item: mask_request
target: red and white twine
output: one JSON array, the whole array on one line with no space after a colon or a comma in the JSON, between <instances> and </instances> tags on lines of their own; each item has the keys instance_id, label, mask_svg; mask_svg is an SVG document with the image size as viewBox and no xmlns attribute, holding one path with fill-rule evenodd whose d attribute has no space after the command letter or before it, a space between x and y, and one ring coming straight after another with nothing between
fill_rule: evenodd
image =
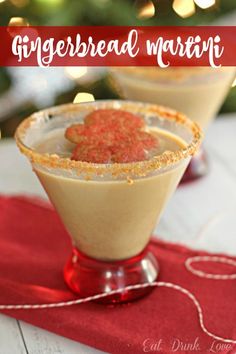
<instances>
[{"instance_id":1,"label":"red and white twine","mask_svg":"<svg viewBox=\"0 0 236 354\"><path fill-rule=\"evenodd\" d=\"M164 287L173 289L180 292L188 297L193 303L197 309L199 321L200 326L203 332L210 337L216 340L232 344L236 344L236 340L222 337L210 332L206 327L204 323L203 316L203 312L200 304L196 297L188 290L176 284L168 282L154 282L150 283L147 283L131 285L123 288L123 289L114 290L104 293L98 294L84 298L68 301L54 303L40 304L4 305L0 305L0 310L31 310L44 309L57 308L71 306L80 304L85 303L96 300L125 291L141 289L149 287ZM236 266L236 262L230 259L224 257L206 256L198 256L186 259L185 265L188 271L195 275L203 278L219 280L231 280L236 279L236 274L225 275L219 274L215 274L205 273L202 271L194 269L191 265L195 262L216 262Z\"/></svg>"},{"instance_id":2,"label":"red and white twine","mask_svg":"<svg viewBox=\"0 0 236 354\"><path fill-rule=\"evenodd\" d=\"M233 260L225 257L213 256L194 256L196 257L191 257L186 260L185 263L187 270L197 276L204 278L218 280L231 280L236 279L236 274L228 274L230 275L222 274L213 274L204 272L200 270L198 270L192 267L192 263L199 262L210 262L223 263L232 266L236 267L236 261Z\"/></svg>"}]
</instances>

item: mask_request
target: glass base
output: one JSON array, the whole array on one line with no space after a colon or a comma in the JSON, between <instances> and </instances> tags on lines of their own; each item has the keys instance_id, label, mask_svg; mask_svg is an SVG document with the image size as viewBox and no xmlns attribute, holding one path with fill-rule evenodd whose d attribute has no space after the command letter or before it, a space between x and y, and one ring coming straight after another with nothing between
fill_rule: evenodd
<instances>
[{"instance_id":1,"label":"glass base","mask_svg":"<svg viewBox=\"0 0 236 354\"><path fill-rule=\"evenodd\" d=\"M67 263L64 269L64 280L71 290L82 297L86 297L101 293L105 293L114 290L121 289L127 286L142 283L150 283L156 280L159 272L159 268L157 260L148 247L143 252L136 256L126 260L110 262L102 261L88 257L75 248L73 250L72 256ZM112 295L96 300L96 302L107 304L123 303L136 300L146 295L151 292L152 287L148 287L143 289L130 290L126 290L120 293Z\"/></svg>"},{"instance_id":2,"label":"glass base","mask_svg":"<svg viewBox=\"0 0 236 354\"><path fill-rule=\"evenodd\" d=\"M198 153L194 156L193 157L190 162L180 182L180 184L191 182L203 177L208 173L208 163L205 151L201 148Z\"/></svg>"}]
</instances>

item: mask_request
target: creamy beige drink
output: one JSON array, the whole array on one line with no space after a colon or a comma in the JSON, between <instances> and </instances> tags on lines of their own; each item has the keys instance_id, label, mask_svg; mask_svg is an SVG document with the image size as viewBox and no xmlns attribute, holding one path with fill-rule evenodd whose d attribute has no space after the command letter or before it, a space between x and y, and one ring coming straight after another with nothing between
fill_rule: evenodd
<instances>
[{"instance_id":1,"label":"creamy beige drink","mask_svg":"<svg viewBox=\"0 0 236 354\"><path fill-rule=\"evenodd\" d=\"M180 180L191 157L196 151L200 144L201 134L197 126L181 114L155 105L124 101L100 101L92 103L57 107L37 113L21 124L16 134L16 139L21 151L30 158L33 168L65 225L77 249L86 255L99 260L111 261L127 259L140 253L148 243L153 229L162 212ZM142 120L146 123L139 129L139 133L142 138L148 134L148 144L153 139L159 142L144 159L138 160L136 155L132 155L134 159L126 163L109 162L105 163L94 163L78 160L70 160L71 152L74 148L73 144L65 140L64 136L65 130L73 124L80 128L84 118L90 113L99 110L109 109L122 110L136 115L138 120ZM120 139L118 147L121 151L125 142ZM120 158L116 150L114 157ZM87 146L87 141L83 147L82 153ZM113 151L114 146L109 145L109 149ZM101 151L101 146L97 144L97 149ZM130 145L129 154L134 146ZM134 129L131 135L135 135ZM140 140L136 140L138 146Z\"/></svg>"},{"instance_id":2,"label":"creamy beige drink","mask_svg":"<svg viewBox=\"0 0 236 354\"><path fill-rule=\"evenodd\" d=\"M88 181L60 176L49 173L39 167L35 167L35 171L46 191L61 217L69 232L76 247L88 256L103 260L119 260L129 258L141 252L148 243L151 233L165 206L180 180L188 162L188 159L183 163L179 164L165 172L148 177L136 179L132 181L122 180L100 181ZM51 153L69 157L71 147L64 138L62 131L44 138L35 150L44 153ZM160 140L159 154L169 151L176 151L187 146L186 143L175 135L159 130L154 130Z\"/></svg>"},{"instance_id":3,"label":"creamy beige drink","mask_svg":"<svg viewBox=\"0 0 236 354\"><path fill-rule=\"evenodd\" d=\"M140 100L158 104L175 109L185 114L191 119L196 122L205 130L219 110L227 94L231 84L235 76L235 67L212 68L194 67L167 68L163 69L155 67L144 68L138 67L128 67L126 68L114 68L111 72L112 80L113 84L120 94L125 98L133 100Z\"/></svg>"}]
</instances>

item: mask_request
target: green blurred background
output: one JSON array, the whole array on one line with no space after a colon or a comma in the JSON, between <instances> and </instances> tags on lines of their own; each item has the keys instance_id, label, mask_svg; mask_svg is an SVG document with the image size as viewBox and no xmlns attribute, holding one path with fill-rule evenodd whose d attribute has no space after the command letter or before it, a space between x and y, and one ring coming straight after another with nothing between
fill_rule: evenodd
<instances>
[{"instance_id":1,"label":"green blurred background","mask_svg":"<svg viewBox=\"0 0 236 354\"><path fill-rule=\"evenodd\" d=\"M0 0L0 25L4 26L9 24L52 25L145 25L206 25L210 24L231 25L236 25L236 0L115 0ZM0 68L0 127L3 137L12 136L16 127L23 118L36 110L52 105L73 101L77 92L91 92L96 99L117 97L107 83L105 69L98 68ZM236 86L230 92L221 110L223 112L236 112Z\"/></svg>"}]
</instances>

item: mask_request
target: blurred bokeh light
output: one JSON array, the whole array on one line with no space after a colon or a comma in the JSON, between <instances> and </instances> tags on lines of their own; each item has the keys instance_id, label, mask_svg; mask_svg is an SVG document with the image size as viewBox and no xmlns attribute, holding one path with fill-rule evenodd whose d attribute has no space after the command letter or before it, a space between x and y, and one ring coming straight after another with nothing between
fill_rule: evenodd
<instances>
[{"instance_id":1,"label":"blurred bokeh light","mask_svg":"<svg viewBox=\"0 0 236 354\"><path fill-rule=\"evenodd\" d=\"M180 17L185 18L192 16L195 12L195 4L193 0L174 0L173 5L172 4L173 9Z\"/></svg>"},{"instance_id":2,"label":"blurred bokeh light","mask_svg":"<svg viewBox=\"0 0 236 354\"><path fill-rule=\"evenodd\" d=\"M155 14L155 7L153 1L149 0L137 0L135 3L135 5L137 13L137 18L140 19L147 19L152 18Z\"/></svg>"},{"instance_id":3,"label":"blurred bokeh light","mask_svg":"<svg viewBox=\"0 0 236 354\"><path fill-rule=\"evenodd\" d=\"M83 92L79 92L81 93L76 94L75 99L74 97L73 103L80 103L87 102L91 102L95 101L95 99L93 95L89 93Z\"/></svg>"}]
</instances>

